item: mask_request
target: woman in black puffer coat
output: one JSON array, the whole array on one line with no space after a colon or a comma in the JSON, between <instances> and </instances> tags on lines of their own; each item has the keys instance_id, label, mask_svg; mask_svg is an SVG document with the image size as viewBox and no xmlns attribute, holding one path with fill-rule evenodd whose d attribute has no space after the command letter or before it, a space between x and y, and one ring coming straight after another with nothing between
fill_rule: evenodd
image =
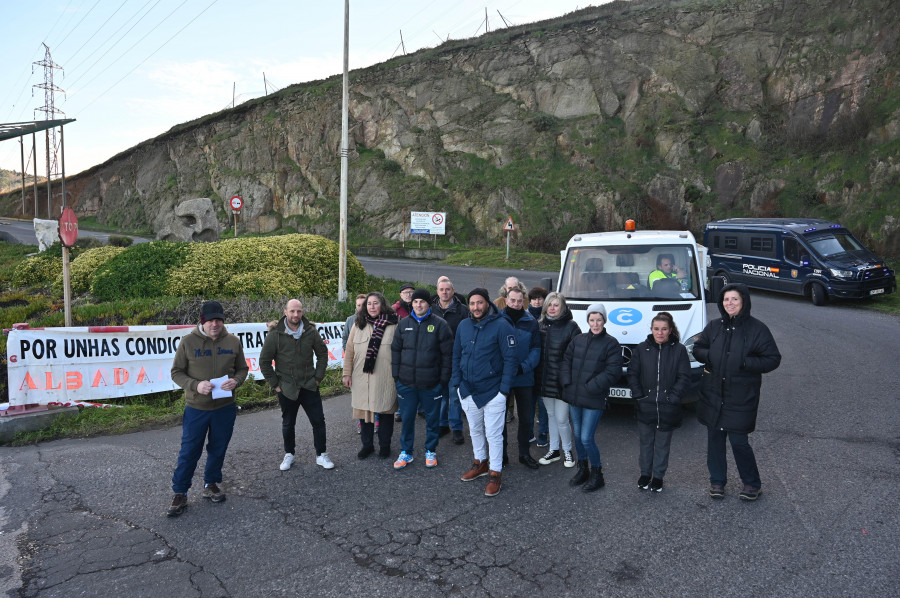
<instances>
[{"instance_id":1,"label":"woman in black puffer coat","mask_svg":"<svg viewBox=\"0 0 900 598\"><path fill-rule=\"evenodd\" d=\"M651 320L651 334L639 344L631 359L628 370L629 385L636 404L640 445L639 463L641 474L638 480L640 490L662 491L664 477L667 467L673 430L682 424L682 401L690 385L690 363L686 348L680 342L679 332L671 315L667 312L660 312Z\"/></svg>"},{"instance_id":2,"label":"woman in black puffer coat","mask_svg":"<svg viewBox=\"0 0 900 598\"><path fill-rule=\"evenodd\" d=\"M755 428L759 403L762 374L775 370L780 364L781 356L773 337L766 325L750 315L751 305L749 292L744 284L727 284L717 300L721 318L710 322L700 335L694 346L693 355L699 361L705 364L698 409L698 420L708 428L708 445L707 462L710 473L710 497L723 499L727 477L725 438L730 440L735 461L744 486L740 494L741 500L756 500L760 494L761 483L754 453L747 437Z\"/></svg>"},{"instance_id":3,"label":"woman in black puffer coat","mask_svg":"<svg viewBox=\"0 0 900 598\"><path fill-rule=\"evenodd\" d=\"M560 293L552 292L544 300L540 322L542 341L541 362L536 380L536 394L541 397L548 414L549 450L538 462L542 465L548 465L563 458L565 467L575 467L575 461L572 453L573 447L573 438L570 423L568 404L562 400L562 387L560 381L560 370L566 349L571 340L582 332L575 322L566 304L565 297Z\"/></svg>"}]
</instances>

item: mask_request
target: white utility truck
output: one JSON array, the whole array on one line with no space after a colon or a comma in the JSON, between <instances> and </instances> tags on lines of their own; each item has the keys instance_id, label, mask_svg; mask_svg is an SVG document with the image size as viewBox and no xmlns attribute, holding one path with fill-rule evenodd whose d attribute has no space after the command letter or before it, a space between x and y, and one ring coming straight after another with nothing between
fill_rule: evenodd
<instances>
[{"instance_id":1,"label":"white utility truck","mask_svg":"<svg viewBox=\"0 0 900 598\"><path fill-rule=\"evenodd\" d=\"M606 307L608 319L605 328L622 346L624 362L622 379L610 389L610 401L627 403L632 398L625 374L632 352L650 334L652 317L662 310L671 314L679 330L681 342L687 347L691 360L692 382L696 390L703 366L694 359L692 351L694 342L707 323L706 252L689 231L637 231L633 221L628 220L624 231L580 234L573 236L561 253L562 261L557 290L565 296L575 321L585 333L589 328L586 321L586 309L591 303L600 302ZM675 265L667 275L658 266L667 266L666 260ZM695 402L697 398L694 391L684 401Z\"/></svg>"}]
</instances>

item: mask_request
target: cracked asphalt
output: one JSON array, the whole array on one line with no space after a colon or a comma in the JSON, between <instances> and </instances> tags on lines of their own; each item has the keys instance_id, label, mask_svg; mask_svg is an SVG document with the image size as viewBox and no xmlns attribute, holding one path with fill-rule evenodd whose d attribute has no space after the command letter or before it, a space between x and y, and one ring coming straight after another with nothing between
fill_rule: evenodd
<instances>
[{"instance_id":1,"label":"cracked asphalt","mask_svg":"<svg viewBox=\"0 0 900 598\"><path fill-rule=\"evenodd\" d=\"M200 476L195 477L187 511L179 518L165 518L181 427L90 439L53 441L30 447L0 448L0 594L17 597L138 596L205 597L308 596L707 596L897 596L900 472L898 318L837 306L815 308L802 300L758 293L753 299L754 313L769 324L785 357L781 368L765 377L758 429L751 437L761 470L764 495L754 504L737 499L740 484L731 459L726 500L714 501L706 496L705 430L690 413L675 435L664 492L652 495L637 490L637 437L630 410L617 406L604 415L598 434L607 486L591 496L568 487L571 472L558 463L533 472L515 462L505 469L501 494L484 498L484 479L465 484L457 479L471 464L471 443L458 447L442 438L437 469L424 468L424 423L418 418L416 460L404 471L394 472L389 459L356 460L359 444L347 394L325 400L329 452L337 466L330 472L315 466L309 422L299 415L297 460L291 470L281 473L280 418L277 409L240 414L224 467L226 503L214 504L200 498ZM399 450L399 427L395 433L393 459ZM516 455L513 423L510 454Z\"/></svg>"}]
</instances>

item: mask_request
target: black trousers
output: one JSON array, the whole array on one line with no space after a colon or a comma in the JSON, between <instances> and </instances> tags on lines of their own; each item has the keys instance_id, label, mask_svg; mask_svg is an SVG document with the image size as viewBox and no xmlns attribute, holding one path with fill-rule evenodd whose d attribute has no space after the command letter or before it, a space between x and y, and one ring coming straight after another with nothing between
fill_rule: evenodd
<instances>
[{"instance_id":1,"label":"black trousers","mask_svg":"<svg viewBox=\"0 0 900 598\"><path fill-rule=\"evenodd\" d=\"M302 406L312 427L314 447L317 455L326 452L326 428L322 402L318 388L314 391L301 389L296 400L291 400L281 393L277 393L282 415L282 430L285 452L295 454L295 424L300 407Z\"/></svg>"},{"instance_id":2,"label":"black trousers","mask_svg":"<svg viewBox=\"0 0 900 598\"><path fill-rule=\"evenodd\" d=\"M379 448L390 449L394 425L394 415L389 413L387 414L380 414L379 419L378 437L379 443ZM363 448L374 447L374 423L370 423L360 420L361 424L360 436Z\"/></svg>"},{"instance_id":3,"label":"black trousers","mask_svg":"<svg viewBox=\"0 0 900 598\"><path fill-rule=\"evenodd\" d=\"M534 397L533 386L526 387L515 387L511 389L515 402L517 413L517 439L519 456L530 456L529 442L533 435L534 425L535 402ZM504 425L503 432L503 454L507 456L507 429Z\"/></svg>"}]
</instances>

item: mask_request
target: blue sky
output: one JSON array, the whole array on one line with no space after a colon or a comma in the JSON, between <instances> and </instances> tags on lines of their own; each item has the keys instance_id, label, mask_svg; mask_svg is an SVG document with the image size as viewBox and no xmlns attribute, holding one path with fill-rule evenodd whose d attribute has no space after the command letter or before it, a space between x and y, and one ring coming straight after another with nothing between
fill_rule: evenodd
<instances>
[{"instance_id":1,"label":"blue sky","mask_svg":"<svg viewBox=\"0 0 900 598\"><path fill-rule=\"evenodd\" d=\"M43 42L49 46L53 61L64 69L54 71L54 84L66 92L56 94L56 108L78 121L65 127L66 174L75 174L174 126L231 105L234 86L238 103L264 94L263 72L270 86L277 88L338 74L342 68L344 1L338 0L72 0L3 0L3 58L0 71L0 123L44 119L34 108L44 105L44 91L31 87L44 81L44 69L31 63L45 59ZM399 50L401 29L407 52L440 44L442 38L462 39L484 34L485 8L491 30L503 27L500 15L514 25L555 17L604 0L396 0L392 1L350 0L350 69L361 68L388 59ZM0 168L20 170L19 141L0 141ZM44 139L39 139L38 175L44 175ZM31 148L27 141L26 162Z\"/></svg>"}]
</instances>

